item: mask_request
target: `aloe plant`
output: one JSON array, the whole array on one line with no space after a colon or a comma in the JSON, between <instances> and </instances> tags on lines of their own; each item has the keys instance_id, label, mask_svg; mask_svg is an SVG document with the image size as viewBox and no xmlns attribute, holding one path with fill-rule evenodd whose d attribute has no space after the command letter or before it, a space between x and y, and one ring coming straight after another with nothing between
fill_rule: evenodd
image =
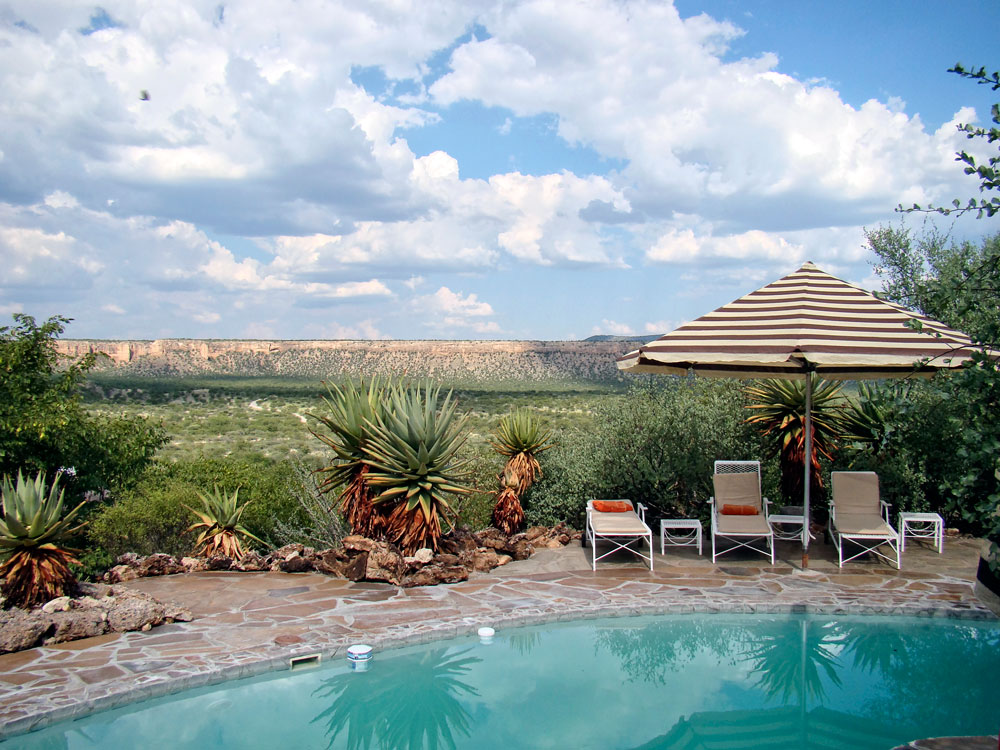
<instances>
[{"instance_id":1,"label":"aloe plant","mask_svg":"<svg viewBox=\"0 0 1000 750\"><path fill-rule=\"evenodd\" d=\"M779 453L782 472L782 494L789 502L802 496L805 454L805 381L765 380L747 388L747 394L753 402L747 407L758 412L746 421L759 427L764 435L774 438L775 453ZM821 477L820 456L831 460L838 440L851 431L846 416L841 384L812 377L814 382L811 413L812 433L811 478L811 494L818 502L823 496L824 490Z\"/></svg>"},{"instance_id":2,"label":"aloe plant","mask_svg":"<svg viewBox=\"0 0 1000 750\"><path fill-rule=\"evenodd\" d=\"M499 478L501 485L492 515L494 525L506 534L513 534L522 526L524 519L521 497L541 475L541 469L536 456L554 445L550 442L551 430L545 429L534 415L526 409L517 409L502 418L493 433L493 440L489 443L496 451L508 459L503 471Z\"/></svg>"},{"instance_id":3,"label":"aloe plant","mask_svg":"<svg viewBox=\"0 0 1000 750\"><path fill-rule=\"evenodd\" d=\"M373 506L374 493L368 481L369 466L364 462L366 448L371 438L372 426L382 422L388 400L393 389L391 382L374 377L357 385L349 381L342 386L327 384L328 397L323 399L328 411L324 415L310 414L327 432L311 430L312 434L333 450L336 462L319 470L318 474L322 477L318 487L323 494L340 489L339 500L343 514L353 532L371 538L380 538L384 533L385 517Z\"/></svg>"},{"instance_id":4,"label":"aloe plant","mask_svg":"<svg viewBox=\"0 0 1000 750\"><path fill-rule=\"evenodd\" d=\"M366 446L364 462L369 468L366 481L379 493L372 502L386 509L386 538L410 554L423 547L437 548L444 521L453 526L456 514L449 501L450 496L471 493L472 488L464 484L466 462L458 459L457 454L464 441L462 430L466 420L456 416L456 406L450 391L441 401L440 387L424 383L392 389L384 415L378 423L368 422L372 434Z\"/></svg>"},{"instance_id":5,"label":"aloe plant","mask_svg":"<svg viewBox=\"0 0 1000 750\"><path fill-rule=\"evenodd\" d=\"M19 470L15 484L7 475L0 482L3 516L0 520L0 556L5 560L0 567L0 576L4 577L3 592L12 605L30 607L70 593L77 582L70 565L79 564L72 549L61 545L86 524L71 525L83 502L63 516L64 490L59 489L59 474L47 487L44 473L40 472L32 479L26 479Z\"/></svg>"},{"instance_id":6,"label":"aloe plant","mask_svg":"<svg viewBox=\"0 0 1000 750\"><path fill-rule=\"evenodd\" d=\"M249 503L240 504L238 498L238 489L230 495L223 492L216 486L211 495L197 493L203 507L200 511L185 505L200 521L189 527L186 532L201 530L195 544L196 553L210 556L222 555L237 560L242 559L246 552L242 543L242 539L249 539L264 544L264 542L247 530L241 523L241 517Z\"/></svg>"}]
</instances>

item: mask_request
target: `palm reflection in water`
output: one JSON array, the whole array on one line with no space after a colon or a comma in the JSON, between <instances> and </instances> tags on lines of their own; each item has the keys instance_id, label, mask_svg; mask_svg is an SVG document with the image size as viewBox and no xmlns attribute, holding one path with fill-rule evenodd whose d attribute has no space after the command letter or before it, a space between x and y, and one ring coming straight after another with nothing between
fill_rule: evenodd
<instances>
[{"instance_id":1,"label":"palm reflection in water","mask_svg":"<svg viewBox=\"0 0 1000 750\"><path fill-rule=\"evenodd\" d=\"M382 658L377 665L380 673L342 673L324 681L313 696L332 699L332 704L313 719L313 723L326 722L330 748L345 729L347 750L366 750L370 748L417 749L456 748L455 733L466 738L470 733L470 715L458 696L478 696L478 691L458 678L482 659L464 656L470 649L451 654L448 649L435 649L418 653Z\"/></svg>"}]
</instances>

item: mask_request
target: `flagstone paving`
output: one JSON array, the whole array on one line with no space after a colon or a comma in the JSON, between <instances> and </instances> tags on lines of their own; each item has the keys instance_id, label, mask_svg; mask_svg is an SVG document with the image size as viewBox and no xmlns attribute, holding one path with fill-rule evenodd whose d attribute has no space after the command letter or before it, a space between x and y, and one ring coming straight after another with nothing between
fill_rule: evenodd
<instances>
[{"instance_id":1,"label":"flagstone paving","mask_svg":"<svg viewBox=\"0 0 1000 750\"><path fill-rule=\"evenodd\" d=\"M919 615L988 619L996 617L974 597L973 588L981 541L948 538L943 556L922 544L911 544L904 555L902 571L863 559L839 570L831 547L814 543L808 570L801 569L799 550L794 544L779 544L779 562L773 566L742 552L720 558L717 564L692 549L671 549L666 556L655 555L653 573L629 555L606 558L592 571L587 551L576 545L557 550L542 550L529 560L515 563L455 585L407 589L382 584L356 583L315 574L209 572L143 579L127 585L192 609L193 622L168 624L146 632L115 634L0 656L0 737L16 734L47 723L191 687L289 667L291 657L322 653L324 659L341 655L350 644L365 642L379 649L472 633L483 624L501 628L560 620L659 613L732 612Z\"/></svg>"}]
</instances>

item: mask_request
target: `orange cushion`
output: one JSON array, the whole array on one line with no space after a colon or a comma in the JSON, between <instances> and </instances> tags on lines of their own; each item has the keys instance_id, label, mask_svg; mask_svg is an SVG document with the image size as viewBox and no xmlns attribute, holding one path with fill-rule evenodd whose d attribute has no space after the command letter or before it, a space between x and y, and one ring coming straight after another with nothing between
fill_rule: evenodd
<instances>
[{"instance_id":1,"label":"orange cushion","mask_svg":"<svg viewBox=\"0 0 1000 750\"><path fill-rule=\"evenodd\" d=\"M759 511L754 505L743 505L723 504L720 512L724 515L758 515Z\"/></svg>"},{"instance_id":2,"label":"orange cushion","mask_svg":"<svg viewBox=\"0 0 1000 750\"><path fill-rule=\"evenodd\" d=\"M628 502L617 500L594 500L592 504L593 510L599 512L612 513L627 512L632 510L632 506Z\"/></svg>"}]
</instances>

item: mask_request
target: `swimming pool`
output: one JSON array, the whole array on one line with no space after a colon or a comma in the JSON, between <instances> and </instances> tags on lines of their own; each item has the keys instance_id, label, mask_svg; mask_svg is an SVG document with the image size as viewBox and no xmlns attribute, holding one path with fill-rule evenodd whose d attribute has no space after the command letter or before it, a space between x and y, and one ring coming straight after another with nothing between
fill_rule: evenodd
<instances>
[{"instance_id":1,"label":"swimming pool","mask_svg":"<svg viewBox=\"0 0 1000 750\"><path fill-rule=\"evenodd\" d=\"M352 672L343 660L306 671L284 672L190 691L88 716L0 742L0 748L255 748L292 747L311 748L692 748L721 746L783 748L888 748L920 737L995 733L999 725L997 676L1000 672L1000 627L994 622L917 618L692 614L583 621L500 631L490 646L473 637L376 653L366 673Z\"/></svg>"}]
</instances>

